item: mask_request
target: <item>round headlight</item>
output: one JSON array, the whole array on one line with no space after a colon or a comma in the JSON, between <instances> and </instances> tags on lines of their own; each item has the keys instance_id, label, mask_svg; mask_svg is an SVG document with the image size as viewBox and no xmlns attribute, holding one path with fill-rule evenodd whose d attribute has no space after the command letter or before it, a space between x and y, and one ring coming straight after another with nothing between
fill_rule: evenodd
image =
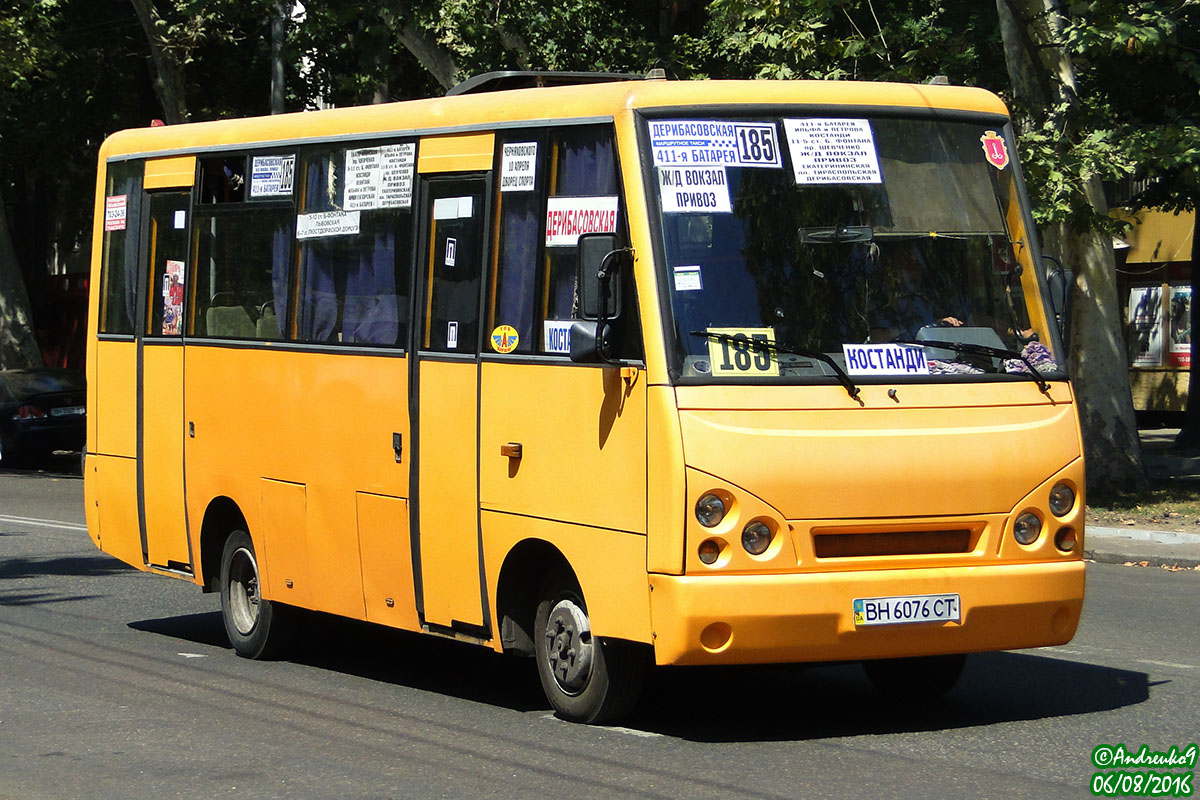
<instances>
[{"instance_id":1,"label":"round headlight","mask_svg":"<svg viewBox=\"0 0 1200 800\"><path fill-rule=\"evenodd\" d=\"M745 550L752 555L762 555L768 548L772 538L771 529L762 522L755 521L746 525L742 533L742 543Z\"/></svg>"},{"instance_id":2,"label":"round headlight","mask_svg":"<svg viewBox=\"0 0 1200 800\"><path fill-rule=\"evenodd\" d=\"M1075 492L1066 483L1058 483L1052 489L1049 496L1049 507L1051 511L1055 516L1062 517L1069 513L1075 505Z\"/></svg>"},{"instance_id":3,"label":"round headlight","mask_svg":"<svg viewBox=\"0 0 1200 800\"><path fill-rule=\"evenodd\" d=\"M711 528L719 524L725 516L727 510L724 501L714 493L707 493L701 497L696 506L696 517L702 526Z\"/></svg>"},{"instance_id":4,"label":"round headlight","mask_svg":"<svg viewBox=\"0 0 1200 800\"><path fill-rule=\"evenodd\" d=\"M1070 552L1074 550L1077 542L1077 536L1074 530L1068 527L1064 527L1057 532L1055 536L1055 543L1057 548L1064 552Z\"/></svg>"},{"instance_id":5,"label":"round headlight","mask_svg":"<svg viewBox=\"0 0 1200 800\"><path fill-rule=\"evenodd\" d=\"M721 547L719 543L712 539L707 539L700 544L698 550L698 556L701 562L707 565L712 565L717 561L720 555Z\"/></svg>"},{"instance_id":6,"label":"round headlight","mask_svg":"<svg viewBox=\"0 0 1200 800\"><path fill-rule=\"evenodd\" d=\"M1042 523L1039 517L1031 512L1023 512L1016 520L1014 524L1013 531L1014 538L1022 545L1029 545L1036 541L1040 535Z\"/></svg>"}]
</instances>

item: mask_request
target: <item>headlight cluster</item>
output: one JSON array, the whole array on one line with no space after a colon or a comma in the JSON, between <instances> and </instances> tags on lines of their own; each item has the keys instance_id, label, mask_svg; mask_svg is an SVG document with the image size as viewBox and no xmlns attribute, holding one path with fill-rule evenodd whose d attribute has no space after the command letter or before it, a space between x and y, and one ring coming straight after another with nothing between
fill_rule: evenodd
<instances>
[{"instance_id":1,"label":"headlight cluster","mask_svg":"<svg viewBox=\"0 0 1200 800\"><path fill-rule=\"evenodd\" d=\"M733 498L723 491L711 491L702 495L695 505L695 516L701 526L708 529L718 528L733 508ZM762 556L770 549L775 536L775 531L772 525L760 518L755 518L745 524L741 532L741 541L744 551L753 556ZM701 562L707 565L717 564L727 547L726 541L718 535L705 539L698 545L697 554ZM737 520L734 516L732 523L737 525Z\"/></svg>"},{"instance_id":2,"label":"headlight cluster","mask_svg":"<svg viewBox=\"0 0 1200 800\"><path fill-rule=\"evenodd\" d=\"M1013 523L1013 536L1019 544L1029 546L1038 541L1045 526L1042 514L1030 508L1019 514ZM1047 499L1047 506L1054 517L1065 518L1075 509L1077 498L1075 490L1067 482L1058 482L1052 488ZM1062 526L1054 536L1056 548L1064 552L1069 552L1074 549L1077 543L1077 535L1072 527Z\"/></svg>"}]
</instances>

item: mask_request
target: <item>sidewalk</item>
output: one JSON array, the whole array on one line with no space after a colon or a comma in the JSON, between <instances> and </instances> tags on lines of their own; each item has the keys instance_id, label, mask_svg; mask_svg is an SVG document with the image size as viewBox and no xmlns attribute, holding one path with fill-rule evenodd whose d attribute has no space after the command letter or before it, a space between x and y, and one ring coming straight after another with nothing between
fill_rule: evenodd
<instances>
[{"instance_id":1,"label":"sidewalk","mask_svg":"<svg viewBox=\"0 0 1200 800\"><path fill-rule=\"evenodd\" d=\"M1086 525L1084 539L1085 555L1095 561L1105 563L1145 563L1150 566L1173 566L1192 568L1200 567L1200 534L1126 528L1098 527ZM1187 481L1195 481L1196 491L1200 495L1200 456L1184 456L1170 450L1178 429L1144 429L1140 432L1144 461L1148 474L1154 478L1171 478Z\"/></svg>"}]
</instances>

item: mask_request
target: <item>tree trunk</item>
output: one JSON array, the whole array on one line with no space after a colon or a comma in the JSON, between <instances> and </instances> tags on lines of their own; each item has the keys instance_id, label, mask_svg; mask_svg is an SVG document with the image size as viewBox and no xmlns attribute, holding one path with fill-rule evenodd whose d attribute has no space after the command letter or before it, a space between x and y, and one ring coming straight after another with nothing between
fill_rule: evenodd
<instances>
[{"instance_id":1,"label":"tree trunk","mask_svg":"<svg viewBox=\"0 0 1200 800\"><path fill-rule=\"evenodd\" d=\"M1073 297L1069 367L1080 416L1089 491L1106 492L1140 490L1147 485L1129 384L1128 358L1121 327L1121 307L1117 296L1115 264L1110 237L1096 231L1077 232L1056 224L1046 235L1047 252L1059 258L1075 272L1076 285ZM1066 51L1055 45L1063 21L1053 0L996 0L1009 75L1015 96L1035 116L1050 117L1058 103L1075 104L1077 95L1072 64ZM1092 177L1085 184L1085 197L1098 214L1108 212L1099 178Z\"/></svg>"},{"instance_id":2,"label":"tree trunk","mask_svg":"<svg viewBox=\"0 0 1200 800\"><path fill-rule=\"evenodd\" d=\"M11 237L2 191L0 191L0 370L41 366L43 362L33 333L32 318L28 296Z\"/></svg>"},{"instance_id":3,"label":"tree trunk","mask_svg":"<svg viewBox=\"0 0 1200 800\"><path fill-rule=\"evenodd\" d=\"M131 0L150 48L152 68L151 74L153 86L163 110L165 121L170 124L188 122L189 116L186 105L184 81L182 67L170 51L164 35L166 26L158 13L153 0Z\"/></svg>"},{"instance_id":4,"label":"tree trunk","mask_svg":"<svg viewBox=\"0 0 1200 800\"><path fill-rule=\"evenodd\" d=\"M458 66L451 52L431 39L422 31L414 25L409 24L398 33L398 38L401 43L435 79L446 91L454 87L460 80Z\"/></svg>"}]
</instances>

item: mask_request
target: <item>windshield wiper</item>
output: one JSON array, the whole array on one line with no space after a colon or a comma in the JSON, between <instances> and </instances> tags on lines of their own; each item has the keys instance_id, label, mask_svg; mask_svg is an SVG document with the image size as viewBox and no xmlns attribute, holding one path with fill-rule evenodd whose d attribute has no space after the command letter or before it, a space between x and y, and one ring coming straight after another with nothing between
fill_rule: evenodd
<instances>
[{"instance_id":1,"label":"windshield wiper","mask_svg":"<svg viewBox=\"0 0 1200 800\"><path fill-rule=\"evenodd\" d=\"M859 396L861 390L854 383L841 366L830 356L822 352L783 344L771 339L755 339L748 337L739 338L730 334L705 331L691 331L690 334L718 341L728 342L735 345L745 345L752 348L769 352L784 353L817 359L830 366L833 370L839 382L845 389L851 398L863 404Z\"/></svg>"},{"instance_id":2,"label":"windshield wiper","mask_svg":"<svg viewBox=\"0 0 1200 800\"><path fill-rule=\"evenodd\" d=\"M1024 363L1028 370L1029 377L1036 382L1040 391L1050 397L1050 386L1026 356L1021 353L1003 348L998 348L980 344L935 340L897 339L892 343L946 349L961 353L1006 359L1017 359Z\"/></svg>"},{"instance_id":3,"label":"windshield wiper","mask_svg":"<svg viewBox=\"0 0 1200 800\"><path fill-rule=\"evenodd\" d=\"M804 244L852 243L872 241L874 236L872 226L844 225L839 225L832 227L798 228L797 232L800 242Z\"/></svg>"}]
</instances>

